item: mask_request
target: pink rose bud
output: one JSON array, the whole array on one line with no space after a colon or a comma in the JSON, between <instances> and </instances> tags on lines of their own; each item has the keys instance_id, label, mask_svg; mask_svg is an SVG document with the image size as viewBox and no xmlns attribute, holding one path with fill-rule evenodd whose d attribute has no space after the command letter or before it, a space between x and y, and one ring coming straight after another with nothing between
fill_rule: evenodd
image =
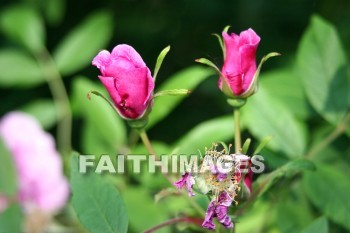
<instances>
[{"instance_id":1,"label":"pink rose bud","mask_svg":"<svg viewBox=\"0 0 350 233\"><path fill-rule=\"evenodd\" d=\"M225 56L224 64L221 71L222 75L219 80L219 88L224 92L229 95L238 96L243 96L250 91L250 88L255 88L253 85L254 77L257 68L256 63L256 52L258 45L260 41L260 37L251 29L241 32L239 36L233 33L230 35L224 31L222 34L224 41L226 58ZM225 84L229 88L223 88Z\"/></svg>"},{"instance_id":2,"label":"pink rose bud","mask_svg":"<svg viewBox=\"0 0 350 233\"><path fill-rule=\"evenodd\" d=\"M0 122L0 136L13 157L14 165L17 172L18 181L18 190L17 197L12 197L18 199L25 211L29 213L38 210L50 214L55 212L62 208L67 202L69 195L69 188L68 183L62 171L62 164L60 156L56 150L54 141L51 135L43 131L36 119L24 113L18 112L13 112L4 116ZM0 194L0 205L4 206L4 200Z\"/></svg>"},{"instance_id":3,"label":"pink rose bud","mask_svg":"<svg viewBox=\"0 0 350 233\"><path fill-rule=\"evenodd\" d=\"M152 95L154 87L154 82L150 71L140 56L135 50L135 49L128 45L122 44L115 47L111 53L105 50L102 51L93 59L92 64L100 69L101 74L99 77L102 83L107 90L121 116L126 119L138 119L142 117L152 102Z\"/></svg>"}]
</instances>

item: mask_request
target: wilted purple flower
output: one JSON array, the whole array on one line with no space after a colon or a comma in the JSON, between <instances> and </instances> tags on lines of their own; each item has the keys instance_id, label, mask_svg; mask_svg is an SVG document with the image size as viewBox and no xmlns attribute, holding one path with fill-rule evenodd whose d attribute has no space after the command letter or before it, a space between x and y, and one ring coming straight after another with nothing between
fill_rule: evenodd
<instances>
[{"instance_id":1,"label":"wilted purple flower","mask_svg":"<svg viewBox=\"0 0 350 233\"><path fill-rule=\"evenodd\" d=\"M17 198L26 212L30 212L38 209L46 213L54 213L64 206L67 201L69 194L69 188L68 183L62 172L62 163L59 155L55 148L55 144L53 138L48 133L44 132L38 122L32 117L24 113L18 112L12 112L3 117L0 122L0 136L4 142L12 156L17 173L18 181L18 189ZM4 203L5 198L0 201Z\"/></svg>"},{"instance_id":2,"label":"wilted purple flower","mask_svg":"<svg viewBox=\"0 0 350 233\"><path fill-rule=\"evenodd\" d=\"M205 219L202 225L203 227L211 230L215 229L215 225L212 220L216 217L221 224L225 227L228 228L232 228L234 227L232 222L230 218L227 214L228 208L231 205L233 200L227 192L222 192L217 200L214 198L209 204L206 214Z\"/></svg>"},{"instance_id":3,"label":"wilted purple flower","mask_svg":"<svg viewBox=\"0 0 350 233\"><path fill-rule=\"evenodd\" d=\"M193 192L192 187L195 183L193 176L189 173L187 172L182 175L182 176L179 180L173 183L173 185L177 187L179 189L181 189L186 185L188 192L189 196L194 196L195 194Z\"/></svg>"},{"instance_id":4,"label":"wilted purple flower","mask_svg":"<svg viewBox=\"0 0 350 233\"><path fill-rule=\"evenodd\" d=\"M212 174L216 175L217 182L218 181L222 181L226 179L227 177L227 173L226 173L222 171L220 171L220 169L216 166L213 164L210 167L210 169L212 173Z\"/></svg>"}]
</instances>

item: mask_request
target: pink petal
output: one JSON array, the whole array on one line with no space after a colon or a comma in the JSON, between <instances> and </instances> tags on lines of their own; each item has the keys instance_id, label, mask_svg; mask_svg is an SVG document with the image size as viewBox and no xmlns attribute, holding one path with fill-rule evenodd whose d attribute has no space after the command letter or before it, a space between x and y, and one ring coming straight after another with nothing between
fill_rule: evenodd
<instances>
[{"instance_id":1,"label":"pink petal","mask_svg":"<svg viewBox=\"0 0 350 233\"><path fill-rule=\"evenodd\" d=\"M260 37L251 29L242 32L240 36L240 44L239 53L241 57L241 65L242 73L244 74L243 79L243 92L247 90L249 87L253 79L254 75L256 71L256 52L258 45L260 41Z\"/></svg>"},{"instance_id":2,"label":"pink petal","mask_svg":"<svg viewBox=\"0 0 350 233\"><path fill-rule=\"evenodd\" d=\"M92 65L96 66L99 70L100 69L101 74L105 75L104 72L106 68L110 65L111 61L111 57L110 53L106 50L102 50L104 51L99 52L97 56L95 56L92 62Z\"/></svg>"},{"instance_id":3,"label":"pink petal","mask_svg":"<svg viewBox=\"0 0 350 233\"><path fill-rule=\"evenodd\" d=\"M130 46L125 44L120 44L122 45L117 45L113 50L111 54L112 55L112 59L123 58L130 61L131 62L135 65L135 68L139 68L146 67L146 65L143 60L142 58L134 48Z\"/></svg>"},{"instance_id":4,"label":"pink petal","mask_svg":"<svg viewBox=\"0 0 350 233\"><path fill-rule=\"evenodd\" d=\"M113 101L116 105L121 102L121 98L116 88L115 83L115 79L116 78L112 77L99 76L99 78L102 83L108 92Z\"/></svg>"}]
</instances>

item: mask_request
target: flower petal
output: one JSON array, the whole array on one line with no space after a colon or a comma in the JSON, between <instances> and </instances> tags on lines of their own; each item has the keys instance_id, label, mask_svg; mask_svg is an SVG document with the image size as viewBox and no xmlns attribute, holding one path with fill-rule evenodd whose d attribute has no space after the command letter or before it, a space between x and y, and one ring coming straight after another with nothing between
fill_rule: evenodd
<instances>
[{"instance_id":1,"label":"flower petal","mask_svg":"<svg viewBox=\"0 0 350 233\"><path fill-rule=\"evenodd\" d=\"M111 64L111 57L110 53L106 50L102 50L104 51L99 52L97 56L95 56L92 62L92 65L96 66L100 71L102 75L105 75L104 72L107 67Z\"/></svg>"},{"instance_id":2,"label":"flower petal","mask_svg":"<svg viewBox=\"0 0 350 233\"><path fill-rule=\"evenodd\" d=\"M111 56L112 54L112 59L123 58L127 59L135 65L135 68L139 68L146 67L146 65L143 60L142 58L134 48L130 46L125 44L120 44L122 45L117 45L112 51Z\"/></svg>"}]
</instances>

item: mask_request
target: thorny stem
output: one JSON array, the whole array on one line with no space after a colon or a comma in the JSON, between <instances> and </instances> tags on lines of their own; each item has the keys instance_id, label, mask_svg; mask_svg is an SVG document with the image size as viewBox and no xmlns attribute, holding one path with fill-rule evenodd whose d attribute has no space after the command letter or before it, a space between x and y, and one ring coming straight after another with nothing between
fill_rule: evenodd
<instances>
[{"instance_id":1,"label":"thorny stem","mask_svg":"<svg viewBox=\"0 0 350 233\"><path fill-rule=\"evenodd\" d=\"M155 152L150 141L146 132L144 129L143 129L138 132L143 143L150 154L156 156L157 160L159 160L160 159ZM205 212L202 208L194 199L189 197L185 192L181 192L181 193L193 207L194 208L203 216L205 216ZM170 178L168 174L164 174L163 172L164 177L172 184L173 182L171 178Z\"/></svg>"},{"instance_id":2,"label":"thorny stem","mask_svg":"<svg viewBox=\"0 0 350 233\"><path fill-rule=\"evenodd\" d=\"M153 227L143 232L144 233L151 233L155 232L155 231L165 227L168 226L172 225L176 223L182 222L187 223L191 223L196 225L201 226L203 220L199 218L185 217L179 217L181 218L177 218L171 219Z\"/></svg>"},{"instance_id":3,"label":"thorny stem","mask_svg":"<svg viewBox=\"0 0 350 233\"><path fill-rule=\"evenodd\" d=\"M307 158L312 158L312 157L330 144L347 129L347 127L350 121L350 112L349 112L342 121L334 130L334 131L321 141L314 147L309 150L309 152L304 156Z\"/></svg>"},{"instance_id":4,"label":"thorny stem","mask_svg":"<svg viewBox=\"0 0 350 233\"><path fill-rule=\"evenodd\" d=\"M57 142L59 150L63 155L68 155L71 150L71 142L72 120L72 114L70 108L70 104L68 95L65 86L63 82L62 77L57 69L56 65L47 49L43 47L41 53L34 54L38 63L40 66L45 77L54 101L58 116L57 137Z\"/></svg>"},{"instance_id":5,"label":"thorny stem","mask_svg":"<svg viewBox=\"0 0 350 233\"><path fill-rule=\"evenodd\" d=\"M235 107L234 110L234 126L235 136L234 141L235 139L235 150L236 154L242 153L241 152L241 140L240 123L240 109L239 107Z\"/></svg>"}]
</instances>

